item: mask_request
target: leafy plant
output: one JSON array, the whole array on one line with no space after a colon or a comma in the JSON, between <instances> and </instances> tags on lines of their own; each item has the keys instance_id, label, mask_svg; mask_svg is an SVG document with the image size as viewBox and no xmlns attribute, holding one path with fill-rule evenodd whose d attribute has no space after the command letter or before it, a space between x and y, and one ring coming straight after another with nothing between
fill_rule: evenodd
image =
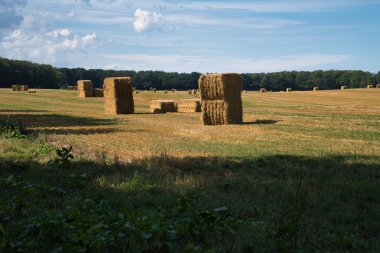
<instances>
[{"instance_id":1,"label":"leafy plant","mask_svg":"<svg viewBox=\"0 0 380 253\"><path fill-rule=\"evenodd\" d=\"M15 123L10 121L6 119L1 119L0 117L0 136L7 137L5 138L10 138L23 139L27 137L25 128L23 127L21 123Z\"/></svg>"},{"instance_id":2,"label":"leafy plant","mask_svg":"<svg viewBox=\"0 0 380 253\"><path fill-rule=\"evenodd\" d=\"M70 148L62 147L61 149L57 148L56 151L56 155L59 156L54 159L49 161L50 165L51 163L67 165L70 163L70 159L74 159L74 157L72 153L72 146L68 147Z\"/></svg>"}]
</instances>

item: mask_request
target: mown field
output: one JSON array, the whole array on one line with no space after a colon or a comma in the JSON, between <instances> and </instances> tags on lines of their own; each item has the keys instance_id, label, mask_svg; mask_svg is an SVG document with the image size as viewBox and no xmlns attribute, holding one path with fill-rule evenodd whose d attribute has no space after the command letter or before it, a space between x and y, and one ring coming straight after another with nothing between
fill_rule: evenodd
<instances>
[{"instance_id":1,"label":"mown field","mask_svg":"<svg viewBox=\"0 0 380 253\"><path fill-rule=\"evenodd\" d=\"M252 252L377 252L380 247L380 136L380 89L356 89L312 92L270 93L261 94L250 92L243 94L244 125L202 126L199 113L149 114L150 99L175 99L196 97L185 92L165 93L141 92L135 95L136 115L104 116L102 98L79 99L75 91L57 90L37 90L36 94L12 92L8 89L0 89L0 117L4 126L0 139L0 195L0 251L11 252ZM72 145L74 158L70 163L48 163L57 157L54 149ZM17 128L17 124L22 126L19 135L7 130Z\"/></svg>"}]
</instances>

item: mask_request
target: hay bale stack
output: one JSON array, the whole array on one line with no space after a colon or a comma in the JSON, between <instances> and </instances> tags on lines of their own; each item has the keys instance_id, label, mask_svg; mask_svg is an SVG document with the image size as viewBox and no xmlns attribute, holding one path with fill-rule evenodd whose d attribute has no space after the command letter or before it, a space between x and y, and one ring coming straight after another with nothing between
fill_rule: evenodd
<instances>
[{"instance_id":1,"label":"hay bale stack","mask_svg":"<svg viewBox=\"0 0 380 253\"><path fill-rule=\"evenodd\" d=\"M16 85L16 91L21 91L22 89L22 85Z\"/></svg>"},{"instance_id":2,"label":"hay bale stack","mask_svg":"<svg viewBox=\"0 0 380 253\"><path fill-rule=\"evenodd\" d=\"M12 91L17 91L17 85L12 85Z\"/></svg>"},{"instance_id":3,"label":"hay bale stack","mask_svg":"<svg viewBox=\"0 0 380 253\"><path fill-rule=\"evenodd\" d=\"M128 77L111 77L104 79L103 89L105 100L105 113L114 115L121 114L133 114L134 110L133 89L132 78Z\"/></svg>"},{"instance_id":4,"label":"hay bale stack","mask_svg":"<svg viewBox=\"0 0 380 253\"><path fill-rule=\"evenodd\" d=\"M239 74L231 73L224 74L212 74L202 75L198 80L201 97L201 102L202 120L204 125L240 124L242 123L242 106L241 93L242 81Z\"/></svg>"},{"instance_id":5,"label":"hay bale stack","mask_svg":"<svg viewBox=\"0 0 380 253\"><path fill-rule=\"evenodd\" d=\"M95 88L94 91L94 96L97 97L104 97L104 94L103 89L97 88Z\"/></svg>"},{"instance_id":6,"label":"hay bale stack","mask_svg":"<svg viewBox=\"0 0 380 253\"><path fill-rule=\"evenodd\" d=\"M367 89L372 88L373 88L373 85L367 85Z\"/></svg>"},{"instance_id":7,"label":"hay bale stack","mask_svg":"<svg viewBox=\"0 0 380 253\"><path fill-rule=\"evenodd\" d=\"M265 93L267 90L264 88L260 88L259 91L259 93Z\"/></svg>"},{"instance_id":8,"label":"hay bale stack","mask_svg":"<svg viewBox=\"0 0 380 253\"><path fill-rule=\"evenodd\" d=\"M318 91L319 89L319 87L315 86L314 88L313 86L313 91Z\"/></svg>"},{"instance_id":9,"label":"hay bale stack","mask_svg":"<svg viewBox=\"0 0 380 253\"><path fill-rule=\"evenodd\" d=\"M292 89L290 88L286 88L286 92L292 92Z\"/></svg>"},{"instance_id":10,"label":"hay bale stack","mask_svg":"<svg viewBox=\"0 0 380 253\"><path fill-rule=\"evenodd\" d=\"M172 112L176 112L177 107L175 101L173 100L151 100L150 103L150 112L153 113L161 113Z\"/></svg>"},{"instance_id":11,"label":"hay bale stack","mask_svg":"<svg viewBox=\"0 0 380 253\"><path fill-rule=\"evenodd\" d=\"M192 94L192 90L188 90L188 94Z\"/></svg>"},{"instance_id":12,"label":"hay bale stack","mask_svg":"<svg viewBox=\"0 0 380 253\"><path fill-rule=\"evenodd\" d=\"M28 91L28 85L21 85L21 91Z\"/></svg>"},{"instance_id":13,"label":"hay bale stack","mask_svg":"<svg viewBox=\"0 0 380 253\"><path fill-rule=\"evenodd\" d=\"M197 94L197 90L195 89L193 89L192 92L192 94Z\"/></svg>"},{"instance_id":14,"label":"hay bale stack","mask_svg":"<svg viewBox=\"0 0 380 253\"><path fill-rule=\"evenodd\" d=\"M380 88L380 84L378 84L377 83L376 88Z\"/></svg>"},{"instance_id":15,"label":"hay bale stack","mask_svg":"<svg viewBox=\"0 0 380 253\"><path fill-rule=\"evenodd\" d=\"M341 86L341 90L347 89L347 86Z\"/></svg>"},{"instance_id":16,"label":"hay bale stack","mask_svg":"<svg viewBox=\"0 0 380 253\"><path fill-rule=\"evenodd\" d=\"M199 99L180 99L177 105L177 111L180 112L201 112L201 100Z\"/></svg>"},{"instance_id":17,"label":"hay bale stack","mask_svg":"<svg viewBox=\"0 0 380 253\"><path fill-rule=\"evenodd\" d=\"M92 81L90 80L79 80L77 81L78 93L78 97L83 98L89 97L93 97L93 88Z\"/></svg>"}]
</instances>

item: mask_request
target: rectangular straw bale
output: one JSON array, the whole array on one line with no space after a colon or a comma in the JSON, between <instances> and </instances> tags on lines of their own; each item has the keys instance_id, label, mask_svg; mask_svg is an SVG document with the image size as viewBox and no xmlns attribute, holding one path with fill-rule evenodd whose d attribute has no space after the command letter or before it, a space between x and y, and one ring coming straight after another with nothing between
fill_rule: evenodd
<instances>
[{"instance_id":1,"label":"rectangular straw bale","mask_svg":"<svg viewBox=\"0 0 380 253\"><path fill-rule=\"evenodd\" d=\"M267 91L265 88L260 88L259 91L259 93L263 93Z\"/></svg>"},{"instance_id":2,"label":"rectangular straw bale","mask_svg":"<svg viewBox=\"0 0 380 253\"><path fill-rule=\"evenodd\" d=\"M347 86L341 86L341 90L347 89Z\"/></svg>"},{"instance_id":3,"label":"rectangular straw bale","mask_svg":"<svg viewBox=\"0 0 380 253\"><path fill-rule=\"evenodd\" d=\"M12 91L17 91L17 85L12 85Z\"/></svg>"},{"instance_id":4,"label":"rectangular straw bale","mask_svg":"<svg viewBox=\"0 0 380 253\"><path fill-rule=\"evenodd\" d=\"M192 92L192 94L197 94L197 90L195 89L193 89Z\"/></svg>"},{"instance_id":5,"label":"rectangular straw bale","mask_svg":"<svg viewBox=\"0 0 380 253\"><path fill-rule=\"evenodd\" d=\"M314 88L313 86L313 91L318 91L319 89L319 87L315 86Z\"/></svg>"},{"instance_id":6,"label":"rectangular straw bale","mask_svg":"<svg viewBox=\"0 0 380 253\"><path fill-rule=\"evenodd\" d=\"M286 92L291 92L293 90L290 88L286 88Z\"/></svg>"},{"instance_id":7,"label":"rectangular straw bale","mask_svg":"<svg viewBox=\"0 0 380 253\"><path fill-rule=\"evenodd\" d=\"M378 84L377 83L376 88L380 88L380 84Z\"/></svg>"},{"instance_id":8,"label":"rectangular straw bale","mask_svg":"<svg viewBox=\"0 0 380 253\"><path fill-rule=\"evenodd\" d=\"M103 89L97 88L95 88L94 91L94 96L97 97L104 97L104 94Z\"/></svg>"},{"instance_id":9,"label":"rectangular straw bale","mask_svg":"<svg viewBox=\"0 0 380 253\"><path fill-rule=\"evenodd\" d=\"M198 83L202 100L223 100L227 101L239 99L241 100L241 93L242 81L240 75L235 73L227 73L223 74L212 74L202 75L199 79Z\"/></svg>"},{"instance_id":10,"label":"rectangular straw bale","mask_svg":"<svg viewBox=\"0 0 380 253\"><path fill-rule=\"evenodd\" d=\"M21 85L21 91L28 91L28 85Z\"/></svg>"},{"instance_id":11,"label":"rectangular straw bale","mask_svg":"<svg viewBox=\"0 0 380 253\"><path fill-rule=\"evenodd\" d=\"M156 93L157 89L156 91L156 88L153 88L153 92Z\"/></svg>"},{"instance_id":12,"label":"rectangular straw bale","mask_svg":"<svg viewBox=\"0 0 380 253\"><path fill-rule=\"evenodd\" d=\"M22 85L16 85L16 91L21 91L22 89Z\"/></svg>"},{"instance_id":13,"label":"rectangular straw bale","mask_svg":"<svg viewBox=\"0 0 380 253\"><path fill-rule=\"evenodd\" d=\"M201 102L201 107L202 115L201 117L204 125L214 125L235 124L242 124L242 104L237 101L229 101L229 102L222 100L206 100Z\"/></svg>"},{"instance_id":14,"label":"rectangular straw bale","mask_svg":"<svg viewBox=\"0 0 380 253\"><path fill-rule=\"evenodd\" d=\"M188 90L188 94L192 94L192 90Z\"/></svg>"},{"instance_id":15,"label":"rectangular straw bale","mask_svg":"<svg viewBox=\"0 0 380 253\"><path fill-rule=\"evenodd\" d=\"M367 85L367 88L373 88L373 85Z\"/></svg>"},{"instance_id":16,"label":"rectangular straw bale","mask_svg":"<svg viewBox=\"0 0 380 253\"><path fill-rule=\"evenodd\" d=\"M172 112L176 112L177 110L177 106L174 100L151 100L150 103L150 112L155 113L161 113Z\"/></svg>"},{"instance_id":17,"label":"rectangular straw bale","mask_svg":"<svg viewBox=\"0 0 380 253\"><path fill-rule=\"evenodd\" d=\"M176 89L172 89L172 93L175 93L176 91Z\"/></svg>"},{"instance_id":18,"label":"rectangular straw bale","mask_svg":"<svg viewBox=\"0 0 380 253\"><path fill-rule=\"evenodd\" d=\"M94 95L93 87L92 82L91 80L79 80L77 81L78 93L78 97L84 98L89 97L93 97Z\"/></svg>"},{"instance_id":19,"label":"rectangular straw bale","mask_svg":"<svg viewBox=\"0 0 380 253\"><path fill-rule=\"evenodd\" d=\"M36 93L36 90L29 90L28 93Z\"/></svg>"},{"instance_id":20,"label":"rectangular straw bale","mask_svg":"<svg viewBox=\"0 0 380 253\"><path fill-rule=\"evenodd\" d=\"M105 99L105 113L114 115L119 114L130 114L134 113L134 109L133 90L132 78L128 77L110 77L110 78L104 78L103 91Z\"/></svg>"},{"instance_id":21,"label":"rectangular straw bale","mask_svg":"<svg viewBox=\"0 0 380 253\"><path fill-rule=\"evenodd\" d=\"M180 99L177 105L177 111L180 112L201 112L201 100L199 99Z\"/></svg>"}]
</instances>

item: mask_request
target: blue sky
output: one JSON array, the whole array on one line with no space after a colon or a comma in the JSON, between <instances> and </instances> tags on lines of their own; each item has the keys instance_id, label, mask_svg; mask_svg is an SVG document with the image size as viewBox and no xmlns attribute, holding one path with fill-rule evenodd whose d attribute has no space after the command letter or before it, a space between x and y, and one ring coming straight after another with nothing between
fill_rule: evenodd
<instances>
[{"instance_id":1,"label":"blue sky","mask_svg":"<svg viewBox=\"0 0 380 253\"><path fill-rule=\"evenodd\" d=\"M206 1L170 0L0 0L0 56L49 64L59 67L77 67L110 69L157 70L187 72L270 72L286 70L346 69L359 69L374 72L380 71L380 0L239 0L233 1L211 0Z\"/></svg>"}]
</instances>

